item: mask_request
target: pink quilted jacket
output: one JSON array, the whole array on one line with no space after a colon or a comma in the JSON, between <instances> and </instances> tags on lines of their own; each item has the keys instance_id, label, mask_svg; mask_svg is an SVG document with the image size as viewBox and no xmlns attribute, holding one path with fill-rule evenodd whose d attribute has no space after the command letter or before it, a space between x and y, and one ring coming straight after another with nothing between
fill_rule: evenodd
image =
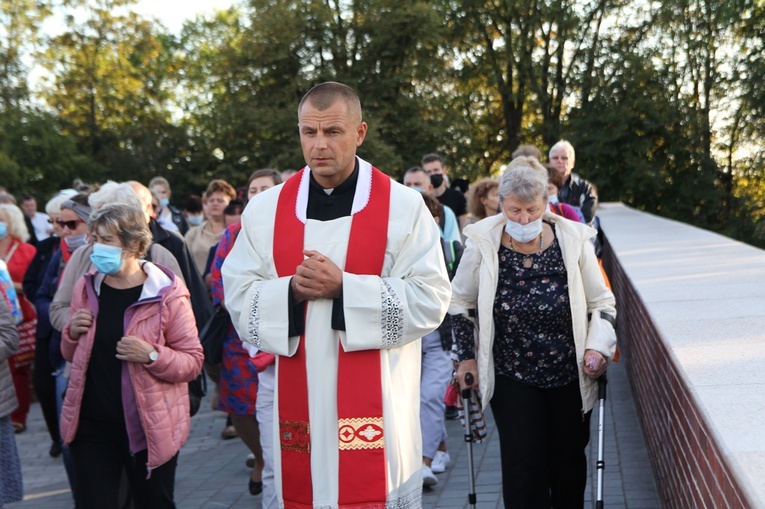
<instances>
[{"instance_id":1,"label":"pink quilted jacket","mask_svg":"<svg viewBox=\"0 0 765 509\"><path fill-rule=\"evenodd\" d=\"M201 371L203 360L203 350L200 344L187 288L169 269L144 261L142 267L147 276L140 299L127 310L125 316L125 335L137 336L154 345L159 354L158 360L149 364L125 362L127 371L132 389L128 393L137 407L148 450L148 472L168 461L177 453L188 437L190 427L189 404L187 383L197 377ZM69 316L81 308L91 309L94 316L93 326L77 340L70 339L68 322L62 333L61 350L64 358L73 364L60 420L61 435L66 445L74 440L78 427L88 365L92 350L98 306L97 293L104 276L96 272L84 275L75 286ZM131 423L125 422L130 435ZM132 401L122 403L130 406Z\"/></svg>"}]
</instances>

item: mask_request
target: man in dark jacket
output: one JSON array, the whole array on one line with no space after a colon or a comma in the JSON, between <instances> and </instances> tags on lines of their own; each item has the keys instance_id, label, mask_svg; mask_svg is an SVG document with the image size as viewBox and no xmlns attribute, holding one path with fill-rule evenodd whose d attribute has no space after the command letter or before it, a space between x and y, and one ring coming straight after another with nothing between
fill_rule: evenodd
<instances>
[{"instance_id":1,"label":"man in dark jacket","mask_svg":"<svg viewBox=\"0 0 765 509\"><path fill-rule=\"evenodd\" d=\"M575 154L573 146L567 140L560 140L553 145L549 152L549 161L564 177L564 185L558 189L558 198L560 202L579 208L587 224L592 225L598 202L597 192L594 185L572 172L575 162Z\"/></svg>"},{"instance_id":2,"label":"man in dark jacket","mask_svg":"<svg viewBox=\"0 0 765 509\"><path fill-rule=\"evenodd\" d=\"M172 194L168 180L163 177L158 176L151 179L148 186L151 192L156 196L159 201L160 208L156 218L159 224L168 231L180 233L183 237L189 229L184 213L170 204L170 198Z\"/></svg>"}]
</instances>

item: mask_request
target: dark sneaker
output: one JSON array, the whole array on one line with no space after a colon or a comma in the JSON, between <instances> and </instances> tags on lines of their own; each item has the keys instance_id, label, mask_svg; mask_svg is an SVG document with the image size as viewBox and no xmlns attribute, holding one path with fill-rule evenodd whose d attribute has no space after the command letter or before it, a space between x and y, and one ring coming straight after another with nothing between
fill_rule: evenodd
<instances>
[{"instance_id":1,"label":"dark sneaker","mask_svg":"<svg viewBox=\"0 0 765 509\"><path fill-rule=\"evenodd\" d=\"M60 456L62 452L62 447L60 443L56 442L52 442L51 446L49 450L49 455L54 458L56 458Z\"/></svg>"}]
</instances>

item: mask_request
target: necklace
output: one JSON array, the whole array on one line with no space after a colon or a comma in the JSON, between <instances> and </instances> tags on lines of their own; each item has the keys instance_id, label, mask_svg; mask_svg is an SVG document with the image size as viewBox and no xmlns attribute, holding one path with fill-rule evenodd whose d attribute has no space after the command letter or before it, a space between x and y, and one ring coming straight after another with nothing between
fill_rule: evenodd
<instances>
[{"instance_id":1,"label":"necklace","mask_svg":"<svg viewBox=\"0 0 765 509\"><path fill-rule=\"evenodd\" d=\"M541 252L544 246L544 241L543 232L540 232L539 237L539 245L538 249L531 253L519 253L525 255L523 262L523 266L526 268L531 268L533 264L532 256L537 253ZM512 252L516 253L518 252L515 247L514 242L512 237L510 237L510 248Z\"/></svg>"}]
</instances>

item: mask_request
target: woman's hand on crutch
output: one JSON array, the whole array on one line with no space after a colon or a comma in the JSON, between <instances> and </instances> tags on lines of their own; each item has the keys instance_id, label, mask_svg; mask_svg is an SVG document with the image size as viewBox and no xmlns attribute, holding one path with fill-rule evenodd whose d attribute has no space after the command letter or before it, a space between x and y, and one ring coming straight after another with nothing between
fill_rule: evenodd
<instances>
[{"instance_id":1,"label":"woman's hand on crutch","mask_svg":"<svg viewBox=\"0 0 765 509\"><path fill-rule=\"evenodd\" d=\"M477 373L477 363L475 359L467 359L460 362L455 376L461 390L472 387ZM467 384L465 380L465 375L469 373L473 374L473 382Z\"/></svg>"}]
</instances>

